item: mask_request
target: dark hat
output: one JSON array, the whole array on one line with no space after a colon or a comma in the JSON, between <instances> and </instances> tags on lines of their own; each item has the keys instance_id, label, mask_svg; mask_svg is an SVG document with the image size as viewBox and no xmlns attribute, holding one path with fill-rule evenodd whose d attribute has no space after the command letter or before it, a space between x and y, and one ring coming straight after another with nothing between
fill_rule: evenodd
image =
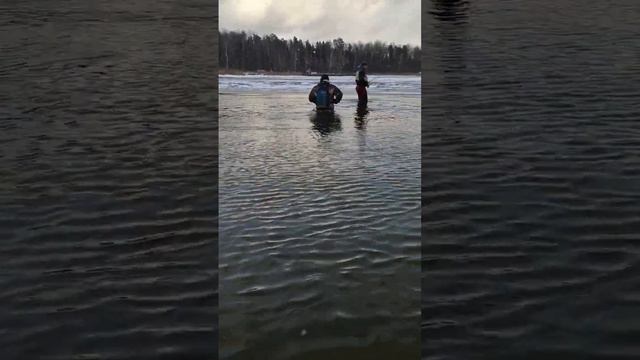
<instances>
[{"instance_id":1,"label":"dark hat","mask_svg":"<svg viewBox=\"0 0 640 360\"><path fill-rule=\"evenodd\" d=\"M326 74L322 74L320 80L321 82L326 81L328 82L329 80L329 76Z\"/></svg>"},{"instance_id":2,"label":"dark hat","mask_svg":"<svg viewBox=\"0 0 640 360\"><path fill-rule=\"evenodd\" d=\"M362 66L364 66L369 65L365 62L362 62L361 65Z\"/></svg>"}]
</instances>

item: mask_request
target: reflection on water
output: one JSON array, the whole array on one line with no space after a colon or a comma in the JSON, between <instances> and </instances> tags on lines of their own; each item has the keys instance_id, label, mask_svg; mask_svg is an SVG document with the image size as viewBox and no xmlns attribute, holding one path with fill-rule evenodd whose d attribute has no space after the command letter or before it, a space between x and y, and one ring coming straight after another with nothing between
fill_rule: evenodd
<instances>
[{"instance_id":1,"label":"reflection on water","mask_svg":"<svg viewBox=\"0 0 640 360\"><path fill-rule=\"evenodd\" d=\"M366 108L361 108L359 107L356 111L354 121L355 119L355 127L360 130L364 130L366 129L367 121L367 115L370 111Z\"/></svg>"},{"instance_id":2,"label":"reflection on water","mask_svg":"<svg viewBox=\"0 0 640 360\"><path fill-rule=\"evenodd\" d=\"M340 131L342 128L340 116L338 114L331 112L314 111L310 116L310 119L313 125L312 130L316 132L321 136L326 136L330 134L335 131Z\"/></svg>"},{"instance_id":3,"label":"reflection on water","mask_svg":"<svg viewBox=\"0 0 640 360\"><path fill-rule=\"evenodd\" d=\"M420 104L418 95L381 96L372 90L371 97L381 109L362 115L356 124L369 121L366 132L345 122L353 118L357 100L354 91L347 91L335 115L310 113L305 92L255 93L245 92L221 94L220 135L220 346L222 359L350 359L419 359L420 192ZM415 89L419 88L419 78L412 78Z\"/></svg>"},{"instance_id":4,"label":"reflection on water","mask_svg":"<svg viewBox=\"0 0 640 360\"><path fill-rule=\"evenodd\" d=\"M481 0L471 2L435 1L423 11L425 45L429 50L423 93L423 255L423 350L427 359L640 359L640 325L635 315L640 312L640 256L638 203L640 191L640 127L638 107L640 76L637 66L640 50L639 1L594 2L576 7L577 1Z\"/></svg>"}]
</instances>

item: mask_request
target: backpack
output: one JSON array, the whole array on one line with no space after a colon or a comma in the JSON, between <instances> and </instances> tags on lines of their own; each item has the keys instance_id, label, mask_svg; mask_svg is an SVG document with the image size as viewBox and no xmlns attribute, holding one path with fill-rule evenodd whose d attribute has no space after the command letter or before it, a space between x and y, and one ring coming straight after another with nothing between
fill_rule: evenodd
<instances>
[{"instance_id":1,"label":"backpack","mask_svg":"<svg viewBox=\"0 0 640 360\"><path fill-rule=\"evenodd\" d=\"M329 86L325 84L321 84L318 89L316 93L316 99L315 103L318 108L329 108L330 106L331 101L329 91Z\"/></svg>"}]
</instances>

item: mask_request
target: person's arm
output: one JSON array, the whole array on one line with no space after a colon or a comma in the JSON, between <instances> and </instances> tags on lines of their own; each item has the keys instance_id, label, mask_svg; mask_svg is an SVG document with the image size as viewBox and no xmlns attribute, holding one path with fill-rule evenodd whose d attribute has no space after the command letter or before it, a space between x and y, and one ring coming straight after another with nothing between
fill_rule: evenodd
<instances>
[{"instance_id":1,"label":"person's arm","mask_svg":"<svg viewBox=\"0 0 640 360\"><path fill-rule=\"evenodd\" d=\"M368 78L366 74L367 73L363 74L363 80L365 84L365 87L369 87L369 83Z\"/></svg>"},{"instance_id":2,"label":"person's arm","mask_svg":"<svg viewBox=\"0 0 640 360\"><path fill-rule=\"evenodd\" d=\"M316 99L316 87L314 86L311 90L308 96L309 102L315 103Z\"/></svg>"},{"instance_id":3,"label":"person's arm","mask_svg":"<svg viewBox=\"0 0 640 360\"><path fill-rule=\"evenodd\" d=\"M343 96L343 94L339 88L337 87L335 87L335 98L334 103L337 104L340 102Z\"/></svg>"}]
</instances>

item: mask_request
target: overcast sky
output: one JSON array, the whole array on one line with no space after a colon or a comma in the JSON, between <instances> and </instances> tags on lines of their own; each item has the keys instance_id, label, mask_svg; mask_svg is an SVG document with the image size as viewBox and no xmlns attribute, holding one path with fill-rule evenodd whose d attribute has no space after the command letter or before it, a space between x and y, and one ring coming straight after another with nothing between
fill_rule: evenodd
<instances>
[{"instance_id":1,"label":"overcast sky","mask_svg":"<svg viewBox=\"0 0 640 360\"><path fill-rule=\"evenodd\" d=\"M421 21L420 0L323 0L317 1L295 0L219 0L219 22L221 30L239 30L252 31L259 35L274 33L279 37L290 38L294 36L304 40L316 41L321 40L330 40L341 37L347 42L366 42L380 40L388 43L420 45L420 27Z\"/></svg>"}]
</instances>

